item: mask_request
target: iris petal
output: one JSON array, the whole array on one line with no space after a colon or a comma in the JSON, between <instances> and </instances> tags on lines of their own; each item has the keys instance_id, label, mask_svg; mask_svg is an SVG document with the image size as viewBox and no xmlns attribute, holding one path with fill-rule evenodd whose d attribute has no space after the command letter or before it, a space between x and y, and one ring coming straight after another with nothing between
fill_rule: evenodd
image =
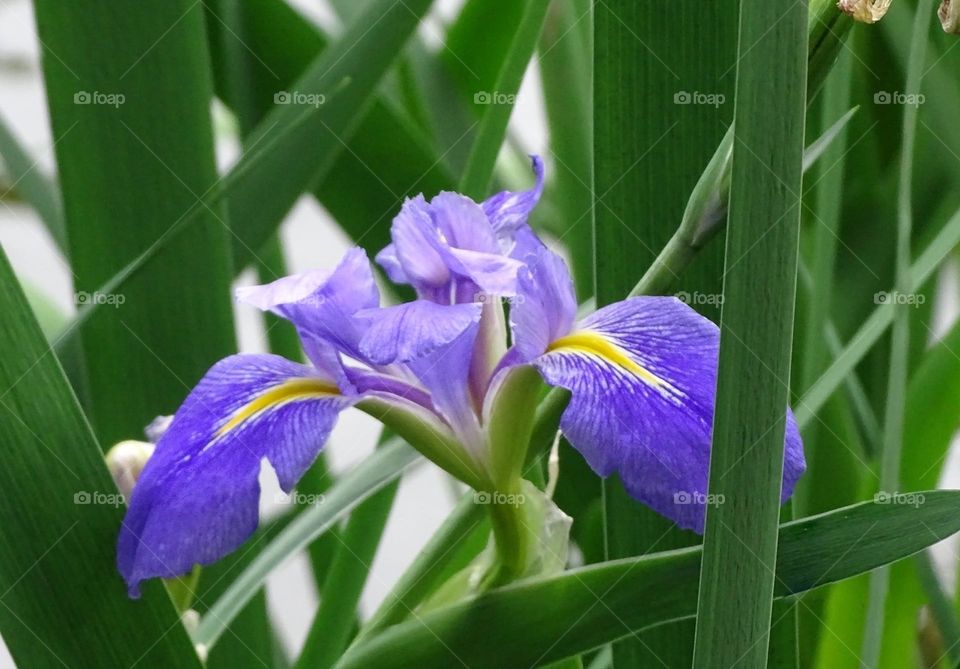
<instances>
[{"instance_id":1,"label":"iris petal","mask_svg":"<svg viewBox=\"0 0 960 669\"><path fill-rule=\"evenodd\" d=\"M336 268L331 272L315 270L283 278L266 285L240 288L235 292L238 301L272 312L291 321L301 333L327 341L352 357L357 357L357 347L362 334L360 324L352 317L356 312L378 306L379 294L366 253L356 247L349 250Z\"/></svg>"},{"instance_id":2,"label":"iris petal","mask_svg":"<svg viewBox=\"0 0 960 669\"><path fill-rule=\"evenodd\" d=\"M338 413L354 401L342 394L333 381L313 369L272 355L235 355L216 363L189 395L158 444L135 487L118 541L118 566L127 583L131 596L137 596L141 580L154 577L169 577L189 572L195 564L210 564L238 547L255 531L258 521L259 490L258 477L263 458L274 467L282 489L289 491L316 458L335 423Z\"/></svg>"},{"instance_id":3,"label":"iris petal","mask_svg":"<svg viewBox=\"0 0 960 669\"><path fill-rule=\"evenodd\" d=\"M399 214L395 217L391 229L394 252L404 276L416 287L427 286L436 288L446 283L450 278L449 271L442 252L442 241L431 215L431 209L422 196L418 195L404 203ZM400 273L389 269L389 255L388 264L385 268L397 275Z\"/></svg>"},{"instance_id":4,"label":"iris petal","mask_svg":"<svg viewBox=\"0 0 960 669\"><path fill-rule=\"evenodd\" d=\"M453 341L471 326L479 321L482 305L478 303L455 305L441 305L425 300L417 300L402 305L360 312L357 317L368 321L369 325L360 344L361 352L366 358L379 365L385 365L397 362L405 363L430 355Z\"/></svg>"},{"instance_id":5,"label":"iris petal","mask_svg":"<svg viewBox=\"0 0 960 669\"><path fill-rule=\"evenodd\" d=\"M572 280L565 263L561 258L541 244L528 253L526 259L528 264L518 273L517 294L510 312L515 347L523 361L529 361L545 351L550 342L568 333L575 318L577 307Z\"/></svg>"},{"instance_id":6,"label":"iris petal","mask_svg":"<svg viewBox=\"0 0 960 669\"><path fill-rule=\"evenodd\" d=\"M530 190L519 192L503 191L492 196L482 203L482 209L489 219L495 233L502 238L511 238L518 229L526 225L528 216L540 199L544 184L544 168L542 160L537 156L531 156L532 167L535 174L536 180L534 187Z\"/></svg>"},{"instance_id":7,"label":"iris petal","mask_svg":"<svg viewBox=\"0 0 960 669\"><path fill-rule=\"evenodd\" d=\"M469 371L482 308L482 304L439 305L426 300L419 300L402 305L362 312L357 316L369 322L369 326L361 343L361 353L378 364L399 363L405 365L429 392L432 405L464 440L474 444L479 443L479 424L475 415L469 390Z\"/></svg>"},{"instance_id":8,"label":"iris petal","mask_svg":"<svg viewBox=\"0 0 960 669\"><path fill-rule=\"evenodd\" d=\"M499 253L497 238L483 209L471 199L461 194L450 192L441 192L430 201L429 208L430 214L447 247L487 253Z\"/></svg>"},{"instance_id":9,"label":"iris petal","mask_svg":"<svg viewBox=\"0 0 960 669\"><path fill-rule=\"evenodd\" d=\"M641 296L605 307L583 321L578 330L552 342L545 354L533 361L548 383L570 389L572 398L560 425L573 446L578 449L601 477L617 472L631 495L683 527L702 533L707 502L709 461L720 331L715 325L675 298ZM784 477L782 499L787 499L805 466L800 439L792 414L788 409Z\"/></svg>"}]
</instances>

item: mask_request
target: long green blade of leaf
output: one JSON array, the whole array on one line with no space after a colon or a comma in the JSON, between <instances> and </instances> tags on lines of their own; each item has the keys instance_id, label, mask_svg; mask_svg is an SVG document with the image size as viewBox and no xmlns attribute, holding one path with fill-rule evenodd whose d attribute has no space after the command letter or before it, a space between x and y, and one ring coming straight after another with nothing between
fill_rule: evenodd
<instances>
[{"instance_id":1,"label":"long green blade of leaf","mask_svg":"<svg viewBox=\"0 0 960 669\"><path fill-rule=\"evenodd\" d=\"M506 133L515 98L532 55L535 49L550 0L528 0L525 10L496 81L496 90L492 92L487 109L484 113L474 140L465 170L460 181L460 192L479 200L486 196L500 148ZM510 102L500 102L500 96L505 96Z\"/></svg>"},{"instance_id":2,"label":"long green blade of leaf","mask_svg":"<svg viewBox=\"0 0 960 669\"><path fill-rule=\"evenodd\" d=\"M697 547L591 565L551 577L520 582L390 628L349 652L336 667L340 669L395 669L465 665L475 669L536 666L562 659L665 622L694 615L701 550ZM930 491L915 498L919 505L864 503L783 525L780 530L780 549L775 569L776 596L794 595L865 572L914 553L960 529L960 491Z\"/></svg>"},{"instance_id":3,"label":"long green blade of leaf","mask_svg":"<svg viewBox=\"0 0 960 669\"><path fill-rule=\"evenodd\" d=\"M249 142L250 148L228 174L198 197L193 207L182 213L160 238L131 260L102 284L94 293L112 294L139 276L145 266L194 226L203 212L229 196L229 209L240 213L234 231L234 254L241 265L249 260L266 241L300 192L312 184L285 178L289 170L285 160L290 151L305 158L314 168L298 163L297 174L311 172L303 178L308 182L320 180L333 167L332 159L343 149L342 138L360 116L355 111L365 103L386 67L380 54L356 73L340 54L349 47L344 42L351 35L344 35L335 48L326 50L299 81L297 90L281 92L290 96L279 100L307 99L324 102L316 108L292 104L281 104L273 112L278 118L263 120ZM100 311L101 303L84 304L57 348L64 348L95 313ZM354 35L354 58L364 54L359 45L370 50L384 49L384 35L371 29L358 38ZM408 18L395 22L392 28L380 27L399 45L417 23L409 25L410 7L403 5ZM309 151L304 150L307 135L320 145ZM338 110L331 116L320 115L320 110L332 107ZM361 231L354 236L359 240L365 233ZM271 193L265 197L254 196L266 192ZM371 22L379 25L383 17ZM418 0L423 4L429 4L429 0Z\"/></svg>"},{"instance_id":4,"label":"long green blade of leaf","mask_svg":"<svg viewBox=\"0 0 960 669\"><path fill-rule=\"evenodd\" d=\"M251 259L253 249L260 248L300 195L321 181L336 163L336 159L370 106L373 91L431 4L433 0L381 0L368 3L335 43L323 51L301 76L275 99L276 105L261 121L249 138L249 145L265 150L255 166L244 172L230 198L229 211L237 213L244 225L237 228L233 254L239 267ZM242 169L251 156L247 152L234 169ZM297 128L292 132L283 132L288 127Z\"/></svg>"},{"instance_id":5,"label":"long green blade of leaf","mask_svg":"<svg viewBox=\"0 0 960 669\"><path fill-rule=\"evenodd\" d=\"M880 455L880 492L895 493L899 488L907 385L911 306L905 302L899 304L894 300L893 326L882 447ZM913 223L912 197L914 148L916 140L918 105L904 105L902 141L897 203L896 275L893 295L907 295L911 289L910 260ZM875 666L879 662L882 639L886 598L889 587L890 568L882 568L871 574L867 619L861 655L866 666ZM934 6L933 0L920 0L915 15L906 82L906 95L916 96L920 88Z\"/></svg>"},{"instance_id":6,"label":"long green blade of leaf","mask_svg":"<svg viewBox=\"0 0 960 669\"><path fill-rule=\"evenodd\" d=\"M795 408L798 424L807 421L842 384L844 380L877 342L893 321L894 314L892 302L885 302L876 308L852 337L841 353L834 357L833 362L801 399ZM950 255L952 251L960 242L960 211L957 211L946 223L911 265L910 278L910 292L914 291L931 277L934 272Z\"/></svg>"},{"instance_id":7,"label":"long green blade of leaf","mask_svg":"<svg viewBox=\"0 0 960 669\"><path fill-rule=\"evenodd\" d=\"M420 192L434 192L453 189L454 183L445 168L444 158L454 146L442 144L436 152L407 116L384 96L373 93L372 104L352 136L342 135L345 146L328 172L336 177L323 179L311 190L350 237L373 250L387 244L390 218L405 196ZM296 81L320 53L331 46L330 41L283 0L259 0L252 2L217 0L206 4L211 16L208 21L217 93L240 117L246 130L252 129L275 105L275 95L293 90ZM460 132L451 142L465 141Z\"/></svg>"},{"instance_id":8,"label":"long green blade of leaf","mask_svg":"<svg viewBox=\"0 0 960 669\"><path fill-rule=\"evenodd\" d=\"M403 471L418 461L419 457L414 450L398 439L379 450L350 473L342 478L327 493L322 504L302 512L265 548L237 578L203 618L194 635L195 642L209 648L215 643L226 627L263 584L268 574L291 555L304 547L348 514L358 505L399 477Z\"/></svg>"},{"instance_id":9,"label":"long green blade of leaf","mask_svg":"<svg viewBox=\"0 0 960 669\"><path fill-rule=\"evenodd\" d=\"M576 290L582 301L594 291L591 212L592 156L592 13L590 0L558 0L551 3L538 49L545 108L550 135L551 152L554 159L552 186L556 194L547 191L544 197L554 196L560 211L562 236L570 255Z\"/></svg>"},{"instance_id":10,"label":"long green blade of leaf","mask_svg":"<svg viewBox=\"0 0 960 669\"><path fill-rule=\"evenodd\" d=\"M36 160L31 157L8 126L4 119L0 118L0 155L12 184L10 188L32 206L50 233L61 252L67 249L66 234L59 191L54 182L40 171Z\"/></svg>"},{"instance_id":11,"label":"long green blade of leaf","mask_svg":"<svg viewBox=\"0 0 960 669\"><path fill-rule=\"evenodd\" d=\"M709 490L724 504L708 506L693 667L766 665L773 589L771 570L777 555L777 532L783 465L785 412L789 399L789 378L797 261L804 130L807 38L806 4L786 0L777 2L749 2L741 6L729 220L725 260L724 298ZM770 73L770 62L779 63L775 73Z\"/></svg>"},{"instance_id":12,"label":"long green blade of leaf","mask_svg":"<svg viewBox=\"0 0 960 669\"><path fill-rule=\"evenodd\" d=\"M115 540L123 514L122 503L104 464L100 450L60 368L35 321L4 254L0 250L0 338L4 343L4 354L0 359L0 441L4 446L4 463L0 470L4 526L0 539L0 632L14 660L22 667L64 666L94 669L105 667L155 666L200 669L201 665L161 583L148 583L139 602L130 600L115 567Z\"/></svg>"},{"instance_id":13,"label":"long green blade of leaf","mask_svg":"<svg viewBox=\"0 0 960 669\"><path fill-rule=\"evenodd\" d=\"M594 4L593 40L594 270L598 307L623 299L674 233L689 194L732 120L733 67L735 61L736 15L722 3L638 2L619 0ZM604 550L608 560L690 545L697 537L673 527L669 521L630 498L617 478L603 482L602 497ZM613 667L656 666L687 667L692 656L693 628L689 621L667 626L614 645ZM678 290L711 294L720 293L720 246L716 246L695 266L672 277Z\"/></svg>"},{"instance_id":14,"label":"long green blade of leaf","mask_svg":"<svg viewBox=\"0 0 960 669\"><path fill-rule=\"evenodd\" d=\"M438 531L421 551L414 562L393 587L375 613L371 616L358 636L357 642L379 630L399 622L409 614L448 578L462 568L480 552L486 542L489 529L486 510L476 504L473 494L466 494Z\"/></svg>"},{"instance_id":15,"label":"long green blade of leaf","mask_svg":"<svg viewBox=\"0 0 960 669\"><path fill-rule=\"evenodd\" d=\"M334 541L334 553L327 571L323 575L320 602L306 640L295 665L295 669L326 669L332 665L347 646L355 627L358 604L397 492L399 481L394 481L363 502L354 509L342 531L333 530L330 534ZM384 431L380 437L380 445L390 441L390 434Z\"/></svg>"},{"instance_id":16,"label":"long green blade of leaf","mask_svg":"<svg viewBox=\"0 0 960 669\"><path fill-rule=\"evenodd\" d=\"M61 185L78 305L103 304L81 335L89 380L90 417L103 444L142 435L143 427L158 414L171 413L210 364L236 350L229 290L232 275L227 224L220 208L200 206L193 226L169 244L152 267L115 292L101 293L97 288L127 262L162 237L216 180L210 110L212 87L200 5L186 1L153 0L139 5L136 12L117 12L114 4L105 0L65 6L54 0L35 0L37 27L46 52L59 56L44 58L44 75ZM185 336L182 321L204 323ZM182 290L182 277L203 278ZM104 40L105 25L112 26L114 39Z\"/></svg>"}]
</instances>

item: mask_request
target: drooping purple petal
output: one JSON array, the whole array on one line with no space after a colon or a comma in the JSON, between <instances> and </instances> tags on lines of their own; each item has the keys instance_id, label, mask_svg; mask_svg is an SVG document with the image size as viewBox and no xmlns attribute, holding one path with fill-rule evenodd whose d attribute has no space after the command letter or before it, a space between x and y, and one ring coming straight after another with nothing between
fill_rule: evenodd
<instances>
[{"instance_id":1,"label":"drooping purple petal","mask_svg":"<svg viewBox=\"0 0 960 669\"><path fill-rule=\"evenodd\" d=\"M441 305L425 300L417 300L406 304L360 312L357 317L367 321L369 325L360 343L361 352L365 358L379 365L387 365L395 362L406 363L432 354L455 340L471 326L479 321L481 308L479 303L455 305Z\"/></svg>"},{"instance_id":2,"label":"drooping purple petal","mask_svg":"<svg viewBox=\"0 0 960 669\"><path fill-rule=\"evenodd\" d=\"M351 356L356 356L357 348L362 332L353 316L358 311L379 306L379 293L366 254L362 249L356 247L349 250L336 268L331 272L315 270L279 279L267 285L238 288L236 295L238 300L264 310L268 310L293 322L301 333L324 339Z\"/></svg>"},{"instance_id":3,"label":"drooping purple petal","mask_svg":"<svg viewBox=\"0 0 960 669\"><path fill-rule=\"evenodd\" d=\"M550 343L547 353L533 361L548 383L570 389L572 398L560 424L571 443L583 454L592 468L603 477L617 472L631 495L683 527L702 533L707 502L709 457L714 406L719 334L715 325L675 298L641 296L605 307L584 320L576 331ZM804 467L802 447L792 416L788 412L783 499L788 498Z\"/></svg>"},{"instance_id":4,"label":"drooping purple petal","mask_svg":"<svg viewBox=\"0 0 960 669\"><path fill-rule=\"evenodd\" d=\"M527 264L518 275L517 295L512 304L510 315L514 345L523 361L529 361L545 352L551 342L570 332L576 315L577 307L573 283L563 259L542 245L526 257Z\"/></svg>"},{"instance_id":5,"label":"drooping purple petal","mask_svg":"<svg viewBox=\"0 0 960 669\"><path fill-rule=\"evenodd\" d=\"M480 303L441 305L425 300L419 300L402 305L362 312L357 316L369 323L360 347L363 356L379 365L400 364L410 371L429 393L431 404L462 437L477 442L479 429L469 390L469 371L482 308Z\"/></svg>"},{"instance_id":6,"label":"drooping purple petal","mask_svg":"<svg viewBox=\"0 0 960 669\"><path fill-rule=\"evenodd\" d=\"M479 327L478 322L472 322L461 334L444 346L437 348L430 353L409 362L408 366L431 395L433 405L458 435L466 448L475 452L482 447L479 423L470 390L469 375L472 357Z\"/></svg>"},{"instance_id":7,"label":"drooping purple petal","mask_svg":"<svg viewBox=\"0 0 960 669\"><path fill-rule=\"evenodd\" d=\"M134 489L118 541L118 566L133 597L138 596L140 581L154 577L169 577L189 572L195 564L210 564L238 547L252 534L258 524L259 472L263 458L273 465L282 488L289 492L320 452L340 411L354 400L344 396L332 381L311 368L271 355L234 355L215 364L186 399L156 447Z\"/></svg>"},{"instance_id":8,"label":"drooping purple petal","mask_svg":"<svg viewBox=\"0 0 960 669\"><path fill-rule=\"evenodd\" d=\"M533 189L521 192L503 191L492 196L482 203L483 210L489 219L495 233L502 238L512 237L516 230L526 225L527 218L538 202L542 194L544 182L544 170L543 161L537 156L531 156L532 166L536 180Z\"/></svg>"}]
</instances>

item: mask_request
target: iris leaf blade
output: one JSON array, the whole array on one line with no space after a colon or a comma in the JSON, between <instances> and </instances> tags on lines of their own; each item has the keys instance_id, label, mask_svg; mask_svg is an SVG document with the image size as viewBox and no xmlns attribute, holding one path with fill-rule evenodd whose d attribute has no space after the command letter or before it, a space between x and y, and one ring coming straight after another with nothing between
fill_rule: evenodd
<instances>
[{"instance_id":1,"label":"iris leaf blade","mask_svg":"<svg viewBox=\"0 0 960 669\"><path fill-rule=\"evenodd\" d=\"M623 299L673 234L689 195L730 123L736 16L722 3L635 2L622 0L593 4L593 208L595 293L598 307ZM697 537L672 527L670 522L629 497L618 479L603 482L604 535L607 558L617 558L688 545ZM659 629L614 645L613 666L690 666L693 632L689 621ZM716 246L677 279L676 290L714 294L719 293L720 264Z\"/></svg>"},{"instance_id":2,"label":"iris leaf blade","mask_svg":"<svg viewBox=\"0 0 960 669\"><path fill-rule=\"evenodd\" d=\"M63 218L62 205L59 190L54 180L48 177L41 172L36 162L22 145L4 119L0 118L0 154L12 184L11 188L34 209L49 232L58 248L64 252L67 248L66 232Z\"/></svg>"},{"instance_id":3,"label":"iris leaf blade","mask_svg":"<svg viewBox=\"0 0 960 669\"><path fill-rule=\"evenodd\" d=\"M880 456L880 492L894 493L900 489L900 475L904 433L910 338L910 304L894 304L887 393ZM903 113L902 141L898 183L894 294L907 295L911 289L910 260L913 225L913 165L918 117L917 105L905 105ZM890 585L890 569L885 567L871 574L866 623L861 654L866 666L876 666L880 660L886 600ZM934 4L932 0L920 0L915 13L906 80L906 95L916 95L920 89Z\"/></svg>"},{"instance_id":4,"label":"iris leaf blade","mask_svg":"<svg viewBox=\"0 0 960 669\"><path fill-rule=\"evenodd\" d=\"M514 103L503 104L492 99L482 117L460 183L460 192L477 200L486 197L498 154L507 130ZM529 0L525 5L525 10L511 41L511 45L497 76L495 94L515 98L538 40L550 0Z\"/></svg>"},{"instance_id":5,"label":"iris leaf blade","mask_svg":"<svg viewBox=\"0 0 960 669\"><path fill-rule=\"evenodd\" d=\"M109 445L124 438L142 438L143 427L159 414L171 413L212 362L236 350L229 291L231 276L227 222L220 207L199 207L194 226L171 242L152 266L120 289L102 294L96 289L127 261L165 236L171 227L216 179L210 109L212 89L200 7L186 2L149 1L120 22L111 2L97 2L67 7L45 0L34 2L40 39L58 58L44 58L44 77L60 180L71 265L79 305L103 304L80 336L87 370L90 418L102 443ZM181 319L205 324L184 337ZM181 290L181 277L204 277L188 291ZM117 38L109 42L103 39L103 25L113 25Z\"/></svg>"},{"instance_id":6,"label":"iris leaf blade","mask_svg":"<svg viewBox=\"0 0 960 669\"><path fill-rule=\"evenodd\" d=\"M741 4L729 221L726 246L716 407L714 417L709 491L724 503L708 505L694 659L694 668L735 665L764 666L767 658L774 586L771 569L777 556L777 532L784 453L785 410L789 401L789 380L798 247L807 70L807 13L805 4L788 1ZM772 77L769 62L781 64Z\"/></svg>"},{"instance_id":7,"label":"iris leaf blade","mask_svg":"<svg viewBox=\"0 0 960 669\"><path fill-rule=\"evenodd\" d=\"M0 250L0 309L4 314L0 327L5 352L0 361L0 434L5 454L0 480L4 490L3 505L4 530L0 539L0 586L4 593L0 616L0 632L14 660L22 667L65 666L84 668L142 665L195 669L202 667L161 583L147 584L140 601L131 601L115 567L114 543L123 512L116 491L96 442L56 358L51 354L4 255Z\"/></svg>"},{"instance_id":8,"label":"iris leaf blade","mask_svg":"<svg viewBox=\"0 0 960 669\"><path fill-rule=\"evenodd\" d=\"M373 100L373 91L432 3L428 0L399 3L386 0L368 3L339 39L321 53L278 100L250 135L249 144L264 152L256 164L244 172L229 200L229 210L243 213L244 225L237 232L234 254L239 267L251 259L252 249L260 248L301 193L321 182L332 169L344 148L344 140L353 134ZM305 95L320 102L313 107L295 102ZM244 155L234 169L242 169L251 159L249 153Z\"/></svg>"},{"instance_id":9,"label":"iris leaf blade","mask_svg":"<svg viewBox=\"0 0 960 669\"><path fill-rule=\"evenodd\" d=\"M474 669L503 667L504 657L510 657L510 666L525 667L544 664L587 651L624 636L694 614L701 549L695 547L591 565L550 577L519 582L390 628L348 652L336 669L367 669L445 666L458 659ZM960 529L960 491L929 491L919 506L863 503L786 524L780 527L780 548L776 568L776 597L794 595L863 573L883 564L906 557Z\"/></svg>"}]
</instances>

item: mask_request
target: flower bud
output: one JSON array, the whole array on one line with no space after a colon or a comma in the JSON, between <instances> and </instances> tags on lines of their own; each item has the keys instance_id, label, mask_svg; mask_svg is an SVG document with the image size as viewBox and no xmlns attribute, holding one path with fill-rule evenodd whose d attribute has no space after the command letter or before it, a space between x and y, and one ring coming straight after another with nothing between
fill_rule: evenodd
<instances>
[{"instance_id":1,"label":"flower bud","mask_svg":"<svg viewBox=\"0 0 960 669\"><path fill-rule=\"evenodd\" d=\"M129 500L135 484L148 460L155 450L152 443L130 440L126 440L118 443L110 449L106 456L107 466L115 483L125 499Z\"/></svg>"},{"instance_id":2,"label":"flower bud","mask_svg":"<svg viewBox=\"0 0 960 669\"><path fill-rule=\"evenodd\" d=\"M950 34L960 34L960 0L943 0L938 10L938 15L944 31Z\"/></svg>"},{"instance_id":3,"label":"flower bud","mask_svg":"<svg viewBox=\"0 0 960 669\"><path fill-rule=\"evenodd\" d=\"M840 10L847 14L852 16L855 20L865 23L875 23L881 19L886 13L891 3L891 0L839 0L837 5Z\"/></svg>"}]
</instances>

